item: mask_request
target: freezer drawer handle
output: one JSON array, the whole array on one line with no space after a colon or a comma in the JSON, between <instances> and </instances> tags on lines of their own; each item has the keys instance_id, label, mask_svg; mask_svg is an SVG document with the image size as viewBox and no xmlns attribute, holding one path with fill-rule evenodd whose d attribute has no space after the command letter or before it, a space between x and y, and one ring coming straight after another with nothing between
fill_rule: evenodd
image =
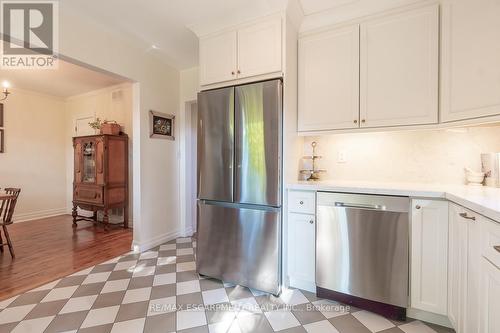
<instances>
[{"instance_id":1,"label":"freezer drawer handle","mask_svg":"<svg viewBox=\"0 0 500 333\"><path fill-rule=\"evenodd\" d=\"M500 245L496 245L498 246L494 246L494 249L498 252L500 253Z\"/></svg>"},{"instance_id":2,"label":"freezer drawer handle","mask_svg":"<svg viewBox=\"0 0 500 333\"><path fill-rule=\"evenodd\" d=\"M459 213L459 217L460 216L463 218L468 219L474 221L476 220L476 217L472 216L468 216L467 213Z\"/></svg>"},{"instance_id":3,"label":"freezer drawer handle","mask_svg":"<svg viewBox=\"0 0 500 333\"><path fill-rule=\"evenodd\" d=\"M352 204L340 202L335 202L335 206L337 207L350 208L367 209L380 210L386 210L386 206L382 205L372 204Z\"/></svg>"}]
</instances>

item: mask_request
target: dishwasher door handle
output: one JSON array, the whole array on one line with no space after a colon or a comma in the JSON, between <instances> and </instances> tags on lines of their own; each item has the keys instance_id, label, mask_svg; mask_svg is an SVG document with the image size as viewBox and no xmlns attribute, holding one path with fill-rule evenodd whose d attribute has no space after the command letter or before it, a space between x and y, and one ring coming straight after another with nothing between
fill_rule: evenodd
<instances>
[{"instance_id":1,"label":"dishwasher door handle","mask_svg":"<svg viewBox=\"0 0 500 333\"><path fill-rule=\"evenodd\" d=\"M335 207L350 208L359 209L363 209L382 210L386 210L386 206L382 205L372 204L355 204L339 202L335 202Z\"/></svg>"}]
</instances>

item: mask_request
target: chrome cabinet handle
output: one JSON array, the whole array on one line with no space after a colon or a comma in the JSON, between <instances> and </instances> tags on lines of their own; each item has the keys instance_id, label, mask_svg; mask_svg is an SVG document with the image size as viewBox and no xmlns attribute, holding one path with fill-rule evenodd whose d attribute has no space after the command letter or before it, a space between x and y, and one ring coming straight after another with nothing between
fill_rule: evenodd
<instances>
[{"instance_id":1,"label":"chrome cabinet handle","mask_svg":"<svg viewBox=\"0 0 500 333\"><path fill-rule=\"evenodd\" d=\"M421 206L420 205L416 205L415 207L417 210L421 209Z\"/></svg>"},{"instance_id":2,"label":"chrome cabinet handle","mask_svg":"<svg viewBox=\"0 0 500 333\"><path fill-rule=\"evenodd\" d=\"M302 205L305 203L302 201L300 201L299 204Z\"/></svg>"},{"instance_id":3,"label":"chrome cabinet handle","mask_svg":"<svg viewBox=\"0 0 500 333\"><path fill-rule=\"evenodd\" d=\"M310 224L314 224L314 220L310 220L309 222ZM499 249L499 251L500 251L500 250Z\"/></svg>"},{"instance_id":4,"label":"chrome cabinet handle","mask_svg":"<svg viewBox=\"0 0 500 333\"><path fill-rule=\"evenodd\" d=\"M496 245L498 246L493 246L493 247L496 251L500 253L500 245Z\"/></svg>"},{"instance_id":5,"label":"chrome cabinet handle","mask_svg":"<svg viewBox=\"0 0 500 333\"><path fill-rule=\"evenodd\" d=\"M460 217L474 221L476 220L476 217L472 216L468 216L467 213L459 213L459 215Z\"/></svg>"}]
</instances>

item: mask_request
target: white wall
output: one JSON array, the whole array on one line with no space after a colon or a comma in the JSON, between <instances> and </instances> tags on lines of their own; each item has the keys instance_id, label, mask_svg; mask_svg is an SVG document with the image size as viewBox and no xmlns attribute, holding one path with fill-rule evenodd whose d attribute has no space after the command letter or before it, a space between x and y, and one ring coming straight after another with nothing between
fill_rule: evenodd
<instances>
[{"instance_id":1,"label":"white wall","mask_svg":"<svg viewBox=\"0 0 500 333\"><path fill-rule=\"evenodd\" d=\"M305 137L304 151L307 155L311 153L310 142L318 141L317 153L324 157L319 163L320 167L327 169L326 180L352 180L418 182L427 183L460 184L465 183L464 166L480 171L480 154L486 152L500 152L500 127L477 127L469 128L442 130L428 130L330 135L318 137ZM338 152L342 150L347 153L347 163L337 163Z\"/></svg>"},{"instance_id":2,"label":"white wall","mask_svg":"<svg viewBox=\"0 0 500 333\"><path fill-rule=\"evenodd\" d=\"M64 108L64 101L60 98L28 91L13 89L12 93L4 103L5 153L0 155L0 187L18 187L22 189L14 217L15 221L21 221L65 213L66 203L65 150L66 128Z\"/></svg>"},{"instance_id":3,"label":"white wall","mask_svg":"<svg viewBox=\"0 0 500 333\"><path fill-rule=\"evenodd\" d=\"M59 31L60 53L65 56L131 79L137 82L133 88L134 102L133 125L134 183L134 244L143 249L154 246L179 235L180 227L178 214L179 210L177 145L179 141L159 140L149 139L148 115L149 109L172 114L178 114L179 102L179 71L167 65L161 60L136 44L118 32L112 31L107 27L96 22L91 18L72 11L64 2L60 2L60 27Z\"/></svg>"},{"instance_id":4,"label":"white wall","mask_svg":"<svg viewBox=\"0 0 500 333\"><path fill-rule=\"evenodd\" d=\"M73 190L74 153L72 143L72 138L76 135L75 130L76 120L91 117L103 120L114 121L121 125L123 132L129 136L129 192L133 194L133 145L132 141L133 133L132 122L133 104L132 97L133 92L131 83L126 83L115 86L113 86L79 95L70 97L65 100L66 134L65 138L66 148L67 213L70 213L72 208ZM133 216L132 197L130 197L129 213L131 218Z\"/></svg>"}]
</instances>

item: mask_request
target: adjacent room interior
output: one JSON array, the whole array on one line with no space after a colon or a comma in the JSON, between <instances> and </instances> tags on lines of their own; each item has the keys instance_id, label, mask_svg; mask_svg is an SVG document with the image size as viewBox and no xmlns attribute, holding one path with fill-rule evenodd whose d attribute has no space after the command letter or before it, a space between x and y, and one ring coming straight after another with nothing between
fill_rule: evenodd
<instances>
[{"instance_id":1,"label":"adjacent room interior","mask_svg":"<svg viewBox=\"0 0 500 333\"><path fill-rule=\"evenodd\" d=\"M74 192L79 190L74 186L74 174L81 160L82 169L88 169L91 183L94 172L91 165L84 165L84 156L75 153L73 137L95 136L100 131L90 126L98 120L119 124L123 136L132 137L132 86L130 80L61 60L56 70L0 70L0 75L9 93L3 104L3 153L0 165L1 183L4 188L17 188L21 190L20 197L15 207L11 225L5 226L12 244L12 255L7 255L10 249L6 248L0 257L0 278L2 282L1 297L9 296L32 288L100 261L107 260L130 250L132 241L132 229L124 229L122 225L110 226L110 232L105 232L102 225L87 221L78 221L77 226L73 227L72 209ZM110 210L108 219L111 225L123 222L124 208ZM128 140L128 175L130 190L132 194L132 142ZM94 218L94 212L78 208L79 217ZM102 210L95 216L98 221L102 221ZM129 216L132 216L132 206L128 204ZM127 222L132 228L132 220Z\"/></svg>"}]
</instances>

